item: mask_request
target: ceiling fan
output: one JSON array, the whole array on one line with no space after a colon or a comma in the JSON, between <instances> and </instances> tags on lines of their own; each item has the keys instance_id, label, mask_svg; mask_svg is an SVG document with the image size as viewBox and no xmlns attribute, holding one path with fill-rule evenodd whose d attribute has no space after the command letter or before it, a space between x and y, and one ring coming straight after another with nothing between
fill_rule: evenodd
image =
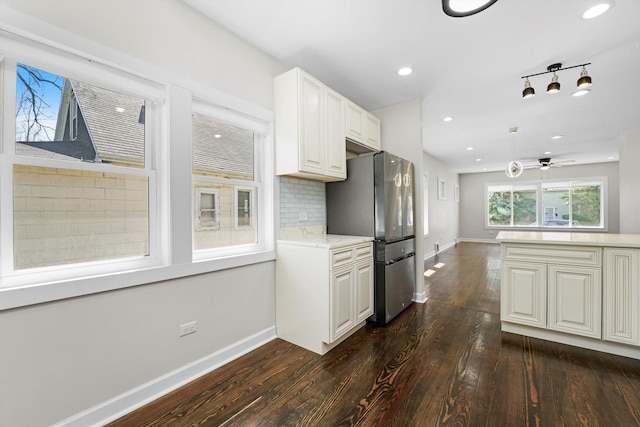
<instances>
[{"instance_id":1,"label":"ceiling fan","mask_svg":"<svg viewBox=\"0 0 640 427\"><path fill-rule=\"evenodd\" d=\"M554 162L551 161L551 158L540 158L538 160L539 164L526 166L525 169L532 169L537 168L544 171L552 167L561 167L567 164L574 163L576 160L565 160Z\"/></svg>"}]
</instances>

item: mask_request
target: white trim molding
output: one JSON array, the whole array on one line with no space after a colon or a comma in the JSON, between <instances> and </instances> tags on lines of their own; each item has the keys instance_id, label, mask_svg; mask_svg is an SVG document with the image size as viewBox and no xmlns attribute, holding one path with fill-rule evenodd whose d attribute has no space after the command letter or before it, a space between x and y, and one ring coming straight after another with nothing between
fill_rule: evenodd
<instances>
[{"instance_id":1,"label":"white trim molding","mask_svg":"<svg viewBox=\"0 0 640 427\"><path fill-rule=\"evenodd\" d=\"M106 401L96 405L70 417L56 423L51 427L75 427L102 426L121 417L216 369L242 356L276 338L275 325L237 342L214 353L192 362Z\"/></svg>"}]
</instances>

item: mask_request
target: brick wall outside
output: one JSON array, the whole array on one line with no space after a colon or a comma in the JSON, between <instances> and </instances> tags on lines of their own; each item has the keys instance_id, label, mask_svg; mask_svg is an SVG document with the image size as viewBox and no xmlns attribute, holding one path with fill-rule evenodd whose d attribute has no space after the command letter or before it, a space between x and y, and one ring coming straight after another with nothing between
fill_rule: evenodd
<instances>
[{"instance_id":1,"label":"brick wall outside","mask_svg":"<svg viewBox=\"0 0 640 427\"><path fill-rule=\"evenodd\" d=\"M148 178L139 176L16 165L14 169L14 261L16 269L47 266L134 256L149 255Z\"/></svg>"}]
</instances>

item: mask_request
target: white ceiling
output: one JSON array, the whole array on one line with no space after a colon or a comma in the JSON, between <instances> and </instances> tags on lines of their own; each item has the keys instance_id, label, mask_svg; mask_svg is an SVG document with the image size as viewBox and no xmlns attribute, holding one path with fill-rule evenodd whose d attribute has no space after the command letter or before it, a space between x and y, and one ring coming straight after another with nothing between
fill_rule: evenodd
<instances>
[{"instance_id":1,"label":"white ceiling","mask_svg":"<svg viewBox=\"0 0 640 427\"><path fill-rule=\"evenodd\" d=\"M539 157L552 157L556 162L571 158L578 164L618 160L618 139L640 123L640 0L616 0L610 12L591 20L582 19L582 14L595 0L500 0L488 9L471 17L453 18L444 14L439 0L183 0L219 24L291 67L299 66L369 111L423 97L423 149L459 173L501 170L514 158L527 165L536 163ZM537 95L524 101L521 96L525 81L520 76L546 71L547 66L558 62L568 66L591 62L587 69L593 80L592 93L582 97L572 97L581 68L557 72L563 89L556 95L546 95L546 86L551 80L551 74L530 78ZM411 66L415 72L407 77L398 77L396 71L403 66ZM507 131L514 126L520 129L514 137ZM456 117L451 123L442 122L445 116ZM551 135L564 135L561 140L551 140Z\"/></svg>"}]
</instances>

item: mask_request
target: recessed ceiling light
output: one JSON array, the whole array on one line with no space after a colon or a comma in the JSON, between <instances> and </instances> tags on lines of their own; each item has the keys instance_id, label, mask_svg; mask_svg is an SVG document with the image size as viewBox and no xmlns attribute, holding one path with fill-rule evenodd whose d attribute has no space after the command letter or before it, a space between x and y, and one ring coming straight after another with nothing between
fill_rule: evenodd
<instances>
[{"instance_id":1,"label":"recessed ceiling light","mask_svg":"<svg viewBox=\"0 0 640 427\"><path fill-rule=\"evenodd\" d=\"M447 116L443 118L443 121L448 122L450 122L454 120L454 117L452 116Z\"/></svg>"},{"instance_id":2,"label":"recessed ceiling light","mask_svg":"<svg viewBox=\"0 0 640 427\"><path fill-rule=\"evenodd\" d=\"M221 134L214 134L214 136L213 134L214 138L221 138Z\"/></svg>"},{"instance_id":3,"label":"recessed ceiling light","mask_svg":"<svg viewBox=\"0 0 640 427\"><path fill-rule=\"evenodd\" d=\"M612 5L612 1L607 2L603 2L595 5L591 7L582 14L583 19L591 19L599 16L605 13L610 9Z\"/></svg>"},{"instance_id":4,"label":"recessed ceiling light","mask_svg":"<svg viewBox=\"0 0 640 427\"><path fill-rule=\"evenodd\" d=\"M610 156L609 155L608 160L615 160L615 156Z\"/></svg>"},{"instance_id":5,"label":"recessed ceiling light","mask_svg":"<svg viewBox=\"0 0 640 427\"><path fill-rule=\"evenodd\" d=\"M412 68L408 67L403 67L399 69L397 73L400 76L407 76L411 74L412 74L413 71Z\"/></svg>"},{"instance_id":6,"label":"recessed ceiling light","mask_svg":"<svg viewBox=\"0 0 640 427\"><path fill-rule=\"evenodd\" d=\"M115 107L115 111L121 113L125 111L125 109L121 107Z\"/></svg>"},{"instance_id":7,"label":"recessed ceiling light","mask_svg":"<svg viewBox=\"0 0 640 427\"><path fill-rule=\"evenodd\" d=\"M549 155L553 153L551 151L547 151L543 153L546 155Z\"/></svg>"},{"instance_id":8,"label":"recessed ceiling light","mask_svg":"<svg viewBox=\"0 0 640 427\"><path fill-rule=\"evenodd\" d=\"M590 93L591 90L589 89L581 89L572 93L572 96L578 97L583 96L589 93Z\"/></svg>"},{"instance_id":9,"label":"recessed ceiling light","mask_svg":"<svg viewBox=\"0 0 640 427\"><path fill-rule=\"evenodd\" d=\"M478 162L482 161L482 159L480 158L476 158L475 161Z\"/></svg>"},{"instance_id":10,"label":"recessed ceiling light","mask_svg":"<svg viewBox=\"0 0 640 427\"><path fill-rule=\"evenodd\" d=\"M469 151L473 151L474 149L474 147L467 147L466 150Z\"/></svg>"},{"instance_id":11,"label":"recessed ceiling light","mask_svg":"<svg viewBox=\"0 0 640 427\"><path fill-rule=\"evenodd\" d=\"M563 138L563 135L555 135L551 137L551 139L555 140Z\"/></svg>"}]
</instances>

